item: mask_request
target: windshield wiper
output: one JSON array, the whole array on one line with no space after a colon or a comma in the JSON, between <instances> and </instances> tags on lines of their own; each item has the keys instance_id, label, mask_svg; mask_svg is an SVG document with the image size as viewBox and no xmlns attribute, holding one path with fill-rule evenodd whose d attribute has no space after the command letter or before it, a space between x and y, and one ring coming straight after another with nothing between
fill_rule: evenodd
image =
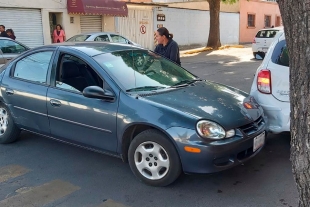
<instances>
[{"instance_id":1,"label":"windshield wiper","mask_svg":"<svg viewBox=\"0 0 310 207\"><path fill-rule=\"evenodd\" d=\"M187 86L197 81L201 81L201 79L195 79L193 80L183 80L171 86L173 88L182 87Z\"/></svg>"},{"instance_id":2,"label":"windshield wiper","mask_svg":"<svg viewBox=\"0 0 310 207\"><path fill-rule=\"evenodd\" d=\"M167 87L159 86L142 86L144 87L139 87L128 89L127 88L126 92L138 91L142 91L155 90L166 88Z\"/></svg>"}]
</instances>

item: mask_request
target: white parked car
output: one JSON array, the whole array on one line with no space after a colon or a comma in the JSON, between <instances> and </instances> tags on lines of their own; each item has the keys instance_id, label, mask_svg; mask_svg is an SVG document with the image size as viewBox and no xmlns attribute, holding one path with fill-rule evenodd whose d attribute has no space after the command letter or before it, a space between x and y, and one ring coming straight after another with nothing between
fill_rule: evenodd
<instances>
[{"instance_id":1,"label":"white parked car","mask_svg":"<svg viewBox=\"0 0 310 207\"><path fill-rule=\"evenodd\" d=\"M261 58L264 58L265 54L267 51L272 42L273 42L274 38L278 31L283 31L283 27L277 27L273 28L263 29L259 31L258 32L254 38L252 44L252 49L254 57L256 58L258 54Z\"/></svg>"},{"instance_id":2,"label":"white parked car","mask_svg":"<svg viewBox=\"0 0 310 207\"><path fill-rule=\"evenodd\" d=\"M109 42L121 43L134 45L135 46L141 47L142 46L120 35L115 33L103 32L93 32L91 33L84 33L76 35L68 39L66 42L77 42L90 41Z\"/></svg>"},{"instance_id":3,"label":"white parked car","mask_svg":"<svg viewBox=\"0 0 310 207\"><path fill-rule=\"evenodd\" d=\"M284 32L280 31L276 36L267 53L262 63L257 70L254 78L250 93L263 108L266 116L268 117L269 122L267 127L270 132L277 133L288 131L290 131L290 113L289 82L289 60Z\"/></svg>"}]
</instances>

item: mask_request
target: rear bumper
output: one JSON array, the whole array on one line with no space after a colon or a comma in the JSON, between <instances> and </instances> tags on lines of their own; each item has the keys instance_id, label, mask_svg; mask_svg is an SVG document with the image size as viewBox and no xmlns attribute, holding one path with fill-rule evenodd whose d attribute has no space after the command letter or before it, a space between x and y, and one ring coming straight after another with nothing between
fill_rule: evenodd
<instances>
[{"instance_id":1,"label":"rear bumper","mask_svg":"<svg viewBox=\"0 0 310 207\"><path fill-rule=\"evenodd\" d=\"M262 107L264 110L264 112L268 119L267 130L273 133L279 133L283 132L290 131L290 103L288 102L282 102L273 97L272 95L259 93L258 91L254 91L250 93Z\"/></svg>"},{"instance_id":2,"label":"rear bumper","mask_svg":"<svg viewBox=\"0 0 310 207\"><path fill-rule=\"evenodd\" d=\"M268 51L268 47L257 46L256 44L252 43L252 49L253 53L261 52L266 53Z\"/></svg>"},{"instance_id":3,"label":"rear bumper","mask_svg":"<svg viewBox=\"0 0 310 207\"><path fill-rule=\"evenodd\" d=\"M265 131L265 126L263 126L257 133L253 134L249 137L239 135L232 138L222 140L218 141L206 142L204 141L197 135L195 130L187 129L179 127L174 127L167 130L168 133L172 136L175 141L180 157L182 163L183 171L186 173L212 173L222 171L231 168L240 164L250 159L260 152L259 151L264 147L262 146L253 153L253 146L254 138ZM198 148L202 151L199 153L193 153L187 152L183 149L186 146Z\"/></svg>"}]
</instances>

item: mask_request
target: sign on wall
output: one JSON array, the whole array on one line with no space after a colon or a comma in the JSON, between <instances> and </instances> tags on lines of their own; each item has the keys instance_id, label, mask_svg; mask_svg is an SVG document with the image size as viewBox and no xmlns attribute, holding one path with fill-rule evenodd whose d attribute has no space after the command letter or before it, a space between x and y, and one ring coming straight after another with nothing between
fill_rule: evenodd
<instances>
[{"instance_id":1,"label":"sign on wall","mask_svg":"<svg viewBox=\"0 0 310 207\"><path fill-rule=\"evenodd\" d=\"M145 25L141 25L140 28L140 30L141 34L145 34L146 32L146 26Z\"/></svg>"},{"instance_id":2,"label":"sign on wall","mask_svg":"<svg viewBox=\"0 0 310 207\"><path fill-rule=\"evenodd\" d=\"M157 21L165 21L165 14L157 14Z\"/></svg>"}]
</instances>

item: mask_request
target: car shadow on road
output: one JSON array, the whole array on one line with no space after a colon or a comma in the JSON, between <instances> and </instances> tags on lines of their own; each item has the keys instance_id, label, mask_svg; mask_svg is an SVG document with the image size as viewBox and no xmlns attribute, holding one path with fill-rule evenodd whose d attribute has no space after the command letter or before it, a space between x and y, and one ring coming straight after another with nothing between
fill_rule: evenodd
<instances>
[{"instance_id":1,"label":"car shadow on road","mask_svg":"<svg viewBox=\"0 0 310 207\"><path fill-rule=\"evenodd\" d=\"M16 163L21 164L32 170L30 177L40 181L52 179L61 179L72 183L82 188L74 198L85 197L90 190L94 199L109 198L130 206L142 206L146 207L161 206L175 206L176 202L181 206L279 206L284 199L288 206L296 206L297 193L293 178L289 159L290 145L290 138L288 134L272 135L268 135L265 146L257 156L241 165L225 171L217 173L205 175L186 175L182 174L174 183L166 187L159 188L148 186L138 181L132 173L128 164L123 162L119 159L67 145L51 140L46 139L29 133L22 133L21 140L15 143L1 148L5 150L4 154L11 153L15 155L9 159L2 159L1 165ZM234 201L234 205L229 205ZM260 205L255 205L256 201Z\"/></svg>"}]
</instances>

